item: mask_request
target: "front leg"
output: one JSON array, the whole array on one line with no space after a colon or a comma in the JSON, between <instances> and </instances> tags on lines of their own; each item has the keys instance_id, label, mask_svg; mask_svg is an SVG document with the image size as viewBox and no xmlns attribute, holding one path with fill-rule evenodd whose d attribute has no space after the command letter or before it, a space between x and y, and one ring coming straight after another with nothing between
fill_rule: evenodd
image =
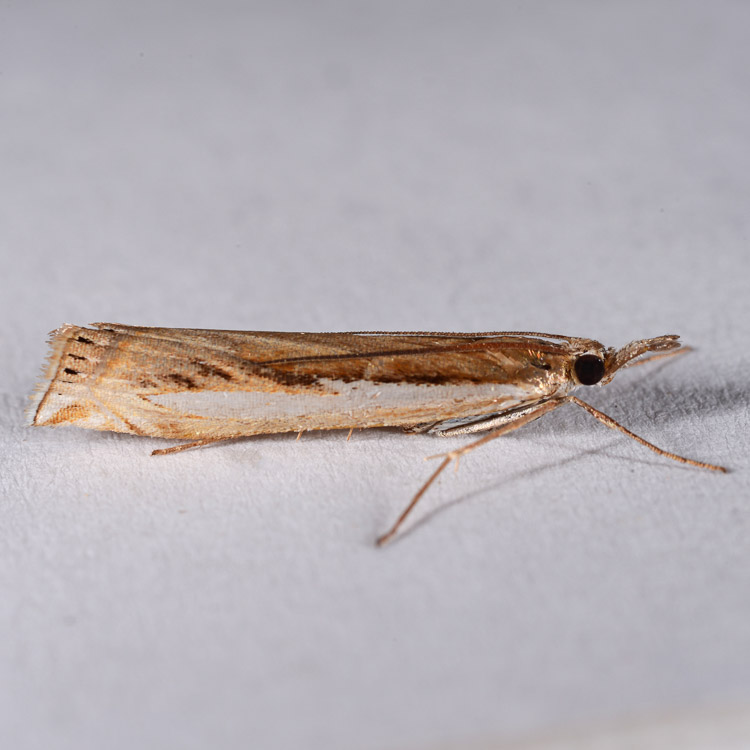
<instances>
[{"instance_id":1,"label":"front leg","mask_svg":"<svg viewBox=\"0 0 750 750\"><path fill-rule=\"evenodd\" d=\"M428 431L441 436L449 437L495 430L525 417L539 410L541 406L552 399L546 399L541 401L536 401L528 405L513 407L504 411L482 417L466 423L457 423L453 420L448 420L432 425ZM546 412L541 411L531 419L525 419L524 424L537 418Z\"/></svg>"}]
</instances>

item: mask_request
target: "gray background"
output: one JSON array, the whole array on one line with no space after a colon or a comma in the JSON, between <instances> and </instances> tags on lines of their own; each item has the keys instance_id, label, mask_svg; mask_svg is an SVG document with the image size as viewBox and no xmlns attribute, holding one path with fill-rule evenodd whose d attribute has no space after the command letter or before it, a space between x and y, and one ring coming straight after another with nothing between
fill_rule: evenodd
<instances>
[{"instance_id":1,"label":"gray background","mask_svg":"<svg viewBox=\"0 0 750 750\"><path fill-rule=\"evenodd\" d=\"M623 734L636 724L682 726L700 716L710 746L747 747L750 735L750 521L748 435L750 316L750 4L743 2L70 2L3 2L0 8L0 347L0 745L9 748L426 748L511 746ZM588 400L663 447L733 468L727 477L663 461L570 406L470 456L426 497L403 539L382 552L371 546L430 471L422 457L463 443L385 431L264 438L158 459L148 453L165 442L76 430L28 429L23 412L45 354L45 334L62 323L101 320L146 325L296 330L409 329L450 330L549 329L620 345L632 339L677 331L697 352L675 362L623 373L606 389L586 389Z\"/></svg>"}]
</instances>

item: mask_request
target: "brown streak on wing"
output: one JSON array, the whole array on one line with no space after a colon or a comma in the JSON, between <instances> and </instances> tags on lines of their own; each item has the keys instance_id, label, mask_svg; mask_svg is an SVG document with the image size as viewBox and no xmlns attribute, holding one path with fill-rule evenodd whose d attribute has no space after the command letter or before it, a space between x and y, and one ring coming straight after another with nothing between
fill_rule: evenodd
<instances>
[{"instance_id":1,"label":"brown streak on wing","mask_svg":"<svg viewBox=\"0 0 750 750\"><path fill-rule=\"evenodd\" d=\"M322 362L338 360L403 356L422 356L428 354L451 354L478 351L484 351L520 349L526 350L530 348L530 341L495 341L483 339L469 344L462 344L442 346L433 346L415 349L371 350L361 352L327 355L314 355L291 358L285 358L262 362L267 365L274 365L311 362ZM534 346L535 351L553 354L559 354L564 352L564 347L546 344L542 346Z\"/></svg>"},{"instance_id":2,"label":"brown streak on wing","mask_svg":"<svg viewBox=\"0 0 750 750\"><path fill-rule=\"evenodd\" d=\"M569 353L569 345L514 336L472 338L469 334L450 335L396 336L332 333L243 332L182 329L141 328L110 324L96 324L122 336L133 357L143 359L142 374L157 361L172 369L171 379L175 380L175 372L194 381L195 387L213 390L242 390L258 379L267 383L263 390L311 388L322 378L352 382L356 380L389 383L396 382L434 384L494 382L510 382L529 367L538 368L544 354L554 364ZM158 382L158 389L173 390L175 384ZM219 368L224 374L215 378L211 368ZM531 346L535 356L528 356Z\"/></svg>"}]
</instances>

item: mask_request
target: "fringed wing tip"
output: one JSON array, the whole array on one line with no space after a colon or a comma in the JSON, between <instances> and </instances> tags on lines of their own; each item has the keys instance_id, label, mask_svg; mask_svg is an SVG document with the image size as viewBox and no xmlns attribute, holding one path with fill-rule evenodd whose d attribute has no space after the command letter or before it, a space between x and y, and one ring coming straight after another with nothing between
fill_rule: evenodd
<instances>
[{"instance_id":1,"label":"fringed wing tip","mask_svg":"<svg viewBox=\"0 0 750 750\"><path fill-rule=\"evenodd\" d=\"M80 327L70 324L64 324L49 333L47 341L49 349L42 365L39 378L33 392L29 395L29 403L25 412L27 424L32 426L37 424L36 419L41 403L48 391L57 371L63 348L69 337L69 333L74 330L80 330Z\"/></svg>"}]
</instances>

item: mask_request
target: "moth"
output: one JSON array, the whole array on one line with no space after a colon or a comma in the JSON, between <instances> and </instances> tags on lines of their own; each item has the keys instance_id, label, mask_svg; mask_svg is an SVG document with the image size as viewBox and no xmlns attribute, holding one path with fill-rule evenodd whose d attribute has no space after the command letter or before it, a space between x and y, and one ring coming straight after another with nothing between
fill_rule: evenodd
<instances>
[{"instance_id":1,"label":"moth","mask_svg":"<svg viewBox=\"0 0 750 750\"><path fill-rule=\"evenodd\" d=\"M576 388L608 384L619 369L687 351L673 334L634 341L619 349L609 348L592 339L537 332L483 332L479 333L389 332L296 333L162 328L96 323L89 328L66 324L51 333L47 367L33 398L31 420L34 425L63 425L190 441L152 453L165 454L245 436L315 430L398 427L410 432L449 436L485 433L480 439L436 457L443 459L387 533L377 539L380 545L392 538L429 486L448 465L479 446L520 427L565 404L573 404L660 455L691 466L723 472L723 467L679 456L644 440L572 393Z\"/></svg>"}]
</instances>

